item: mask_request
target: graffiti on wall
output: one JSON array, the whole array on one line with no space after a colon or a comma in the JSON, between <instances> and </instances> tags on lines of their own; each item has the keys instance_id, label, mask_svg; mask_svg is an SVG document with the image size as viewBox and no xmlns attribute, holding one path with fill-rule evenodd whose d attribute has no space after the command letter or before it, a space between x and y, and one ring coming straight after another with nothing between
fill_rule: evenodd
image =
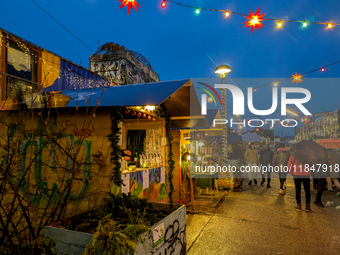
<instances>
[{"instance_id":1,"label":"graffiti on wall","mask_svg":"<svg viewBox=\"0 0 340 255\"><path fill-rule=\"evenodd\" d=\"M19 190L24 194L29 194L29 200L35 208L47 204L51 206L63 194L69 192L68 200L75 204L79 204L89 193L91 180L101 177L96 173L105 173L108 164L105 162L105 158L99 147L94 146L92 139L87 140L80 136L75 136L71 134L59 135L53 142L44 136L37 133L23 133L22 137L14 137L18 129L19 125L15 125L10 133L9 142L9 148L15 148L17 143L19 145L17 154L12 153L11 149L4 149L1 164L5 165L8 164L7 159L13 154L17 159L17 170L10 181L19 186ZM69 186L64 184L69 182L72 178L72 187L69 191ZM104 143L103 139L96 139L97 144ZM92 152L93 148L97 151Z\"/></svg>"},{"instance_id":2,"label":"graffiti on wall","mask_svg":"<svg viewBox=\"0 0 340 255\"><path fill-rule=\"evenodd\" d=\"M163 241L158 245L156 245L155 250L152 254L161 255L166 255L170 254L175 255L185 255L187 251L186 250L187 243L186 238L186 212L185 208L181 208L168 216L164 219L164 223L161 223L165 228ZM153 239L153 247L157 243L154 237ZM159 225L153 228L153 230L157 230Z\"/></svg>"},{"instance_id":3,"label":"graffiti on wall","mask_svg":"<svg viewBox=\"0 0 340 255\"><path fill-rule=\"evenodd\" d=\"M96 138L99 138L95 129L93 125L89 128L85 129L79 129L75 127L74 131L73 129L73 134L76 136L80 136L85 138L89 138L90 137L94 134L95 134Z\"/></svg>"}]
</instances>

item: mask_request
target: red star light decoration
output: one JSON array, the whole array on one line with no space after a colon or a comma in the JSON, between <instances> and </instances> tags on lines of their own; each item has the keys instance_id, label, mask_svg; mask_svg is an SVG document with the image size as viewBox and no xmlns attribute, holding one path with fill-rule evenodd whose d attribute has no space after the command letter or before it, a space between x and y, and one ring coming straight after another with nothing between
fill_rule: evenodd
<instances>
[{"instance_id":1,"label":"red star light decoration","mask_svg":"<svg viewBox=\"0 0 340 255\"><path fill-rule=\"evenodd\" d=\"M292 83L296 82L294 83L299 84L297 83L302 82L302 78L303 76L299 74L299 76L296 72L295 75L292 75Z\"/></svg>"},{"instance_id":2,"label":"red star light decoration","mask_svg":"<svg viewBox=\"0 0 340 255\"><path fill-rule=\"evenodd\" d=\"M130 10L134 9L132 8L134 7L137 12L137 7L141 8L139 4L134 0L120 0L117 2L122 2L121 6L118 8L121 9L123 7L127 6L128 12L129 15Z\"/></svg>"},{"instance_id":3,"label":"red star light decoration","mask_svg":"<svg viewBox=\"0 0 340 255\"><path fill-rule=\"evenodd\" d=\"M255 27L259 30L260 29L262 29L262 26L266 26L260 22L267 19L263 19L264 15L267 13L259 15L260 8L260 6L255 14L254 14L250 11L249 10L250 14L249 16L243 16L248 19L250 19L247 21L242 23L245 24L245 23L247 24L243 27L251 27L251 35Z\"/></svg>"}]
</instances>

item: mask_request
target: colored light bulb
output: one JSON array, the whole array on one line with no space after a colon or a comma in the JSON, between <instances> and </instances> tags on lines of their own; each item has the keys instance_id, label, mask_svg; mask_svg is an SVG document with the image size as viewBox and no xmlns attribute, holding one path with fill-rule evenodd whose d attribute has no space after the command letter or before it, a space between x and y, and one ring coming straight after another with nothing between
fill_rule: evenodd
<instances>
[{"instance_id":1,"label":"colored light bulb","mask_svg":"<svg viewBox=\"0 0 340 255\"><path fill-rule=\"evenodd\" d=\"M197 7L196 9L196 14L199 14L200 12L200 11Z\"/></svg>"},{"instance_id":2,"label":"colored light bulb","mask_svg":"<svg viewBox=\"0 0 340 255\"><path fill-rule=\"evenodd\" d=\"M258 90L255 88L252 90L255 92Z\"/></svg>"},{"instance_id":3,"label":"colored light bulb","mask_svg":"<svg viewBox=\"0 0 340 255\"><path fill-rule=\"evenodd\" d=\"M308 24L305 20L303 23L303 27L307 27Z\"/></svg>"},{"instance_id":4,"label":"colored light bulb","mask_svg":"<svg viewBox=\"0 0 340 255\"><path fill-rule=\"evenodd\" d=\"M228 17L230 16L230 13L229 12L225 12L225 16Z\"/></svg>"},{"instance_id":5,"label":"colored light bulb","mask_svg":"<svg viewBox=\"0 0 340 255\"><path fill-rule=\"evenodd\" d=\"M325 68L321 68L321 71L324 72L325 70Z\"/></svg>"},{"instance_id":6,"label":"colored light bulb","mask_svg":"<svg viewBox=\"0 0 340 255\"><path fill-rule=\"evenodd\" d=\"M283 24L282 23L280 20L277 24L277 27L280 28L281 28Z\"/></svg>"},{"instance_id":7,"label":"colored light bulb","mask_svg":"<svg viewBox=\"0 0 340 255\"><path fill-rule=\"evenodd\" d=\"M332 23L328 23L327 26L328 29L333 27L333 24Z\"/></svg>"},{"instance_id":8,"label":"colored light bulb","mask_svg":"<svg viewBox=\"0 0 340 255\"><path fill-rule=\"evenodd\" d=\"M166 7L166 3L165 0L164 0L161 5L164 9Z\"/></svg>"}]
</instances>

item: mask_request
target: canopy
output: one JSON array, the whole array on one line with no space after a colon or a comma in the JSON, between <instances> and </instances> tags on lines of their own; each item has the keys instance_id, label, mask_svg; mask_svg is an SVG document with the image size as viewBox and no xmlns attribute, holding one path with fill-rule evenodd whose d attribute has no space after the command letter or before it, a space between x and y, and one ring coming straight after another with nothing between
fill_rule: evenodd
<instances>
[{"instance_id":1,"label":"canopy","mask_svg":"<svg viewBox=\"0 0 340 255\"><path fill-rule=\"evenodd\" d=\"M242 136L242 140L245 142L257 142L262 141L261 137L256 133L247 133L243 135Z\"/></svg>"}]
</instances>

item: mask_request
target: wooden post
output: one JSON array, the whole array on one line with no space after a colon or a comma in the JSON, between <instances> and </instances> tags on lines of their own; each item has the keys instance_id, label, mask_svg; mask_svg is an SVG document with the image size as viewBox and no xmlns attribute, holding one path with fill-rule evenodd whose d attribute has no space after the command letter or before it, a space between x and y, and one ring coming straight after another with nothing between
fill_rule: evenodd
<instances>
[{"instance_id":1,"label":"wooden post","mask_svg":"<svg viewBox=\"0 0 340 255\"><path fill-rule=\"evenodd\" d=\"M190 162L188 162L189 170L190 187L191 193L192 202L193 210L195 210L194 201L193 185L192 179L191 176L191 171Z\"/></svg>"}]
</instances>

